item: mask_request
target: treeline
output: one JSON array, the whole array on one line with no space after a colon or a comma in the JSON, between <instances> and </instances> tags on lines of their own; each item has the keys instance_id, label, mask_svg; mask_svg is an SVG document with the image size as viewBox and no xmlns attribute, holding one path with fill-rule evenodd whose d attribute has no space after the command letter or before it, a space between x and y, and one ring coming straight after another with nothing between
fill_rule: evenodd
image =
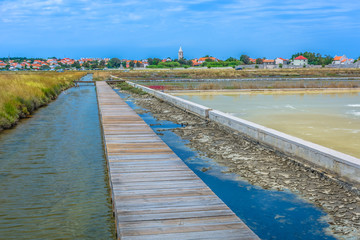
<instances>
[{"instance_id":1,"label":"treeline","mask_svg":"<svg viewBox=\"0 0 360 240\"><path fill-rule=\"evenodd\" d=\"M308 60L308 64L313 65L327 65L332 63L334 58L329 55L322 56L320 53L306 52L298 52L300 53L293 54L291 58L293 60L297 57L301 55L307 58Z\"/></svg>"}]
</instances>

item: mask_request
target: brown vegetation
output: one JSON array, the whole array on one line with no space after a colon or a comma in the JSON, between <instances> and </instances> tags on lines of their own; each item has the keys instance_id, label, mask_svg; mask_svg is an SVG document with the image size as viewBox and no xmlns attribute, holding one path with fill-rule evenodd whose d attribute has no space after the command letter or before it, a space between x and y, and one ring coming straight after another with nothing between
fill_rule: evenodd
<instances>
[{"instance_id":1,"label":"brown vegetation","mask_svg":"<svg viewBox=\"0 0 360 240\"><path fill-rule=\"evenodd\" d=\"M101 71L94 71L94 80L104 80L109 79L111 75L128 80L147 80L170 79L231 79L267 77L293 78L296 77L360 77L360 69L335 69L325 68L317 69L306 68L302 69L246 69L239 71L232 69L187 69L181 70L159 69L153 69L135 70L126 72L121 70Z\"/></svg>"}]
</instances>

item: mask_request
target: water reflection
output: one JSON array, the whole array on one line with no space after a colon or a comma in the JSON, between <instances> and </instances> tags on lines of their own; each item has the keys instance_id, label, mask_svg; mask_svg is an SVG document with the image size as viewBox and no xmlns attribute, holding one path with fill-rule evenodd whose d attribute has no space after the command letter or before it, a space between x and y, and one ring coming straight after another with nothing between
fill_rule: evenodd
<instances>
[{"instance_id":1,"label":"water reflection","mask_svg":"<svg viewBox=\"0 0 360 240\"><path fill-rule=\"evenodd\" d=\"M81 86L83 87L69 89L65 94L61 94L57 100L36 112L32 118L23 121L14 129L5 131L0 134L0 239L114 239L114 226L105 170L106 168L102 144L95 90L93 86Z\"/></svg>"}]
</instances>

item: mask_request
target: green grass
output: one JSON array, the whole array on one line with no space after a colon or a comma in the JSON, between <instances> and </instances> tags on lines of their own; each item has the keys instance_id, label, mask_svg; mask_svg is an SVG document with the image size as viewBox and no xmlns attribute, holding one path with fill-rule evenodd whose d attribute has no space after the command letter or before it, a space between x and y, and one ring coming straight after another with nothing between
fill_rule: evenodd
<instances>
[{"instance_id":1,"label":"green grass","mask_svg":"<svg viewBox=\"0 0 360 240\"><path fill-rule=\"evenodd\" d=\"M81 72L67 72L63 73L51 72L37 72L21 73L5 72L0 74L0 130L3 129L12 127L20 119L32 113L38 108L48 103L52 100L56 98L61 91L73 85L73 80L77 80L87 73Z\"/></svg>"},{"instance_id":2,"label":"green grass","mask_svg":"<svg viewBox=\"0 0 360 240\"><path fill-rule=\"evenodd\" d=\"M122 90L128 91L139 95L143 95L147 94L147 93L140 89L133 87L125 82L121 83L118 83L116 86Z\"/></svg>"}]
</instances>

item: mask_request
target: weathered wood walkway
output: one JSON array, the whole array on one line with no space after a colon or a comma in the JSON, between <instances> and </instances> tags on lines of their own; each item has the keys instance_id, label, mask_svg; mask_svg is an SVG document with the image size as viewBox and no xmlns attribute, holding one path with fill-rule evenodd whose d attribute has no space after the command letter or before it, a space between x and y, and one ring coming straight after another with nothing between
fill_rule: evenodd
<instances>
[{"instance_id":1,"label":"weathered wood walkway","mask_svg":"<svg viewBox=\"0 0 360 240\"><path fill-rule=\"evenodd\" d=\"M112 196L117 228L118 238L123 240L142 239L235 239L259 239L202 181L197 175L193 173L132 109L116 94L106 82L96 82L96 86L101 122L102 123Z\"/></svg>"}]
</instances>

